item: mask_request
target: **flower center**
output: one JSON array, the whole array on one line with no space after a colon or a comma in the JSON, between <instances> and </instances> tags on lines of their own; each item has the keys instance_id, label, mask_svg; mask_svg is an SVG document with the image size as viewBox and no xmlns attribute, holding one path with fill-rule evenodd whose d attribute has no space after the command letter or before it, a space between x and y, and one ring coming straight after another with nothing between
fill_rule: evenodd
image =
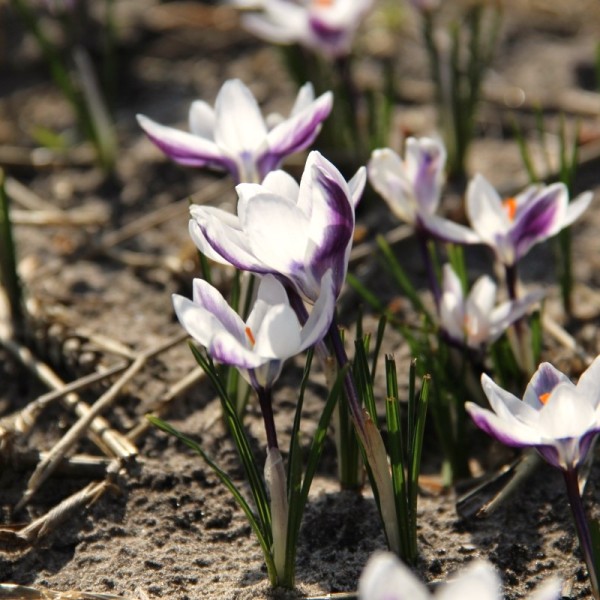
<instances>
[{"instance_id":1,"label":"flower center","mask_svg":"<svg viewBox=\"0 0 600 600\"><path fill-rule=\"evenodd\" d=\"M539 397L540 402L544 405L547 403L550 396L550 392L546 392L548 393L541 394Z\"/></svg>"},{"instance_id":2,"label":"flower center","mask_svg":"<svg viewBox=\"0 0 600 600\"><path fill-rule=\"evenodd\" d=\"M502 203L505 210L510 221L514 221L516 215L517 209L517 201L515 197L510 197L505 199Z\"/></svg>"},{"instance_id":3,"label":"flower center","mask_svg":"<svg viewBox=\"0 0 600 600\"><path fill-rule=\"evenodd\" d=\"M246 335L248 338L252 347L255 345L256 341L252 331L250 327L246 327L245 330Z\"/></svg>"}]
</instances>

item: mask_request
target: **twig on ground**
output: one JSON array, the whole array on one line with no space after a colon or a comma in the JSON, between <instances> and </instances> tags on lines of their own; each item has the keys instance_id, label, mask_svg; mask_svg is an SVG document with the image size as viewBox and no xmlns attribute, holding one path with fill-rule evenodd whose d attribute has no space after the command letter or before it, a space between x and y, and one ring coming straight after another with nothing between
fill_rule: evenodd
<instances>
[{"instance_id":1,"label":"twig on ground","mask_svg":"<svg viewBox=\"0 0 600 600\"><path fill-rule=\"evenodd\" d=\"M83 415L66 433L52 449L46 459L39 464L29 480L27 489L15 510L22 508L33 496L54 470L59 462L73 446L85 433L95 418L114 403L123 388L145 365L149 359L165 351L187 338L187 332L183 332L158 345L143 352L139 355L120 378L96 401L87 414Z\"/></svg>"},{"instance_id":2,"label":"twig on ground","mask_svg":"<svg viewBox=\"0 0 600 600\"><path fill-rule=\"evenodd\" d=\"M200 366L196 367L180 380L175 383L164 396L160 398L153 408L151 408L150 413L153 416L161 416L165 411L173 400L196 383L205 377L205 372ZM127 433L127 438L135 442L150 429L154 426L144 417L145 419Z\"/></svg>"}]
</instances>

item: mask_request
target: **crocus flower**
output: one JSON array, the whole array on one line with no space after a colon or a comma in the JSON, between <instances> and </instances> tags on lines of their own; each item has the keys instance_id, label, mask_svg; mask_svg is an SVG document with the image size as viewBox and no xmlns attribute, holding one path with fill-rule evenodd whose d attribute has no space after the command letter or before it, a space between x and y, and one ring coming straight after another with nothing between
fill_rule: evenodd
<instances>
[{"instance_id":1,"label":"crocus flower","mask_svg":"<svg viewBox=\"0 0 600 600\"><path fill-rule=\"evenodd\" d=\"M180 322L193 339L205 347L210 355L217 361L239 368L251 384L270 388L279 375L284 361L320 341L327 331L333 317L335 301L332 273L327 271L321 282L321 292L306 323L301 326L294 310L290 307L288 297L282 284L269 274L260 281L256 302L245 323L215 288L202 279L193 279L193 301L175 293L173 300L175 311Z\"/></svg>"},{"instance_id":2,"label":"crocus flower","mask_svg":"<svg viewBox=\"0 0 600 600\"><path fill-rule=\"evenodd\" d=\"M477 426L506 445L517 447L534 447L547 462L565 471L575 470L585 458L595 436L600 430L600 356L581 376L576 386L568 378L549 363L542 363L528 384L522 401L496 384L486 374L482 375L482 386L493 410L485 409L471 402L466 403L466 407Z\"/></svg>"},{"instance_id":3,"label":"crocus flower","mask_svg":"<svg viewBox=\"0 0 600 600\"><path fill-rule=\"evenodd\" d=\"M431 594L426 586L417 579L410 570L394 554L386 552L378 552L370 558L360 578L359 585L359 600L428 600L432 598L439 600L501 600L502 596L500 578L492 565L481 560L475 560L454 578L438 588L435 594ZM553 578L542 585L530 596L530 600L558 600L561 592L560 582Z\"/></svg>"},{"instance_id":4,"label":"crocus flower","mask_svg":"<svg viewBox=\"0 0 600 600\"><path fill-rule=\"evenodd\" d=\"M259 37L271 42L285 44L298 43L329 58L335 58L349 54L355 33L367 12L371 9L374 0L299 0L295 2L291 0L263 0L261 4L262 12L243 16L242 23L247 29Z\"/></svg>"},{"instance_id":5,"label":"crocus flower","mask_svg":"<svg viewBox=\"0 0 600 600\"><path fill-rule=\"evenodd\" d=\"M326 271L331 270L336 298L345 279L355 224L355 208L365 187L366 171L362 166L348 184L339 171L317 151L309 153L300 184L283 171L272 171L261 184L240 184L236 188L239 197L237 216L213 207L191 206L190 233L199 250L211 258L244 270L262 274L271 273L293 284L298 292L313 304L321 294L321 281Z\"/></svg>"},{"instance_id":6,"label":"crocus flower","mask_svg":"<svg viewBox=\"0 0 600 600\"><path fill-rule=\"evenodd\" d=\"M387 203L394 214L401 220L412 226L416 230L424 231L429 235L447 241L461 243L475 243L479 241L477 234L468 228L455 223L436 215L440 201L446 157L446 151L442 143L434 138L407 138L404 160L389 148L375 150L372 154L368 167L369 179L371 184Z\"/></svg>"},{"instance_id":7,"label":"crocus flower","mask_svg":"<svg viewBox=\"0 0 600 600\"><path fill-rule=\"evenodd\" d=\"M237 182L260 182L267 173L277 168L285 157L293 153L307 148L318 135L322 121L329 115L334 100L330 91L315 99L312 84L307 83L300 90L293 108L288 119L279 119L276 125L269 129L250 90L237 78L225 82L217 96L214 109L202 99L192 103L189 114L190 133L161 125L142 115L138 115L138 122L152 141L173 160L184 165L196 167L206 167L229 171Z\"/></svg>"},{"instance_id":8,"label":"crocus flower","mask_svg":"<svg viewBox=\"0 0 600 600\"><path fill-rule=\"evenodd\" d=\"M568 189L560 182L547 186L531 186L516 196L503 200L489 182L482 175L477 175L470 183L467 190L467 215L473 228L479 236L481 241L493 249L499 261L508 267L515 265L534 245L551 237L570 225L586 210L592 199L592 192L585 192L569 203Z\"/></svg>"},{"instance_id":9,"label":"crocus flower","mask_svg":"<svg viewBox=\"0 0 600 600\"><path fill-rule=\"evenodd\" d=\"M449 337L474 349L478 349L497 340L510 325L522 317L542 297L542 293L532 293L519 300L509 301L496 305L496 297L497 287L491 278L485 275L480 277L473 285L467 297L465 299L460 279L450 265L446 264L443 270L443 280L440 307L440 325Z\"/></svg>"}]
</instances>

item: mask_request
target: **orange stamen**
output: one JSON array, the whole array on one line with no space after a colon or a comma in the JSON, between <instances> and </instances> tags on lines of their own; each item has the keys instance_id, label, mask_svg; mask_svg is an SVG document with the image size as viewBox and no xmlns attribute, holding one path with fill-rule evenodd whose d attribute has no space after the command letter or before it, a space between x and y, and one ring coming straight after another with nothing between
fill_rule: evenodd
<instances>
[{"instance_id":1,"label":"orange stamen","mask_svg":"<svg viewBox=\"0 0 600 600\"><path fill-rule=\"evenodd\" d=\"M256 342L252 330L249 328L251 327L246 327L245 330L245 332L252 346L254 346Z\"/></svg>"},{"instance_id":2,"label":"orange stamen","mask_svg":"<svg viewBox=\"0 0 600 600\"><path fill-rule=\"evenodd\" d=\"M517 200L513 196L503 200L503 206L507 213L509 220L513 221L516 215L517 209Z\"/></svg>"},{"instance_id":3,"label":"orange stamen","mask_svg":"<svg viewBox=\"0 0 600 600\"><path fill-rule=\"evenodd\" d=\"M335 0L313 0L313 5L317 6L318 7L329 7L333 5Z\"/></svg>"},{"instance_id":4,"label":"orange stamen","mask_svg":"<svg viewBox=\"0 0 600 600\"><path fill-rule=\"evenodd\" d=\"M550 392L542 394L539 397L540 402L545 405L547 402L550 396Z\"/></svg>"}]
</instances>

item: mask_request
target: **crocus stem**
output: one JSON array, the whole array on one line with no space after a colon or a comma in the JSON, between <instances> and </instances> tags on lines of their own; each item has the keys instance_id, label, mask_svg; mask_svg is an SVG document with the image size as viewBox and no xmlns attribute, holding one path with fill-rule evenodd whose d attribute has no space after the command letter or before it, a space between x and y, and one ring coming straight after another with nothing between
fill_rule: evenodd
<instances>
[{"instance_id":1,"label":"crocus stem","mask_svg":"<svg viewBox=\"0 0 600 600\"><path fill-rule=\"evenodd\" d=\"M517 279L518 281L517 264L512 265L507 265L505 268L505 275L507 288L510 300L517 300Z\"/></svg>"},{"instance_id":2,"label":"crocus stem","mask_svg":"<svg viewBox=\"0 0 600 600\"><path fill-rule=\"evenodd\" d=\"M274 448L278 450L278 444L273 412L271 388L266 388L258 384L253 374L251 374L252 385L257 393L265 427L268 449Z\"/></svg>"},{"instance_id":3,"label":"crocus stem","mask_svg":"<svg viewBox=\"0 0 600 600\"><path fill-rule=\"evenodd\" d=\"M358 393L354 379L350 370L347 370L344 380L344 388L349 409L356 427L358 435L364 439L365 431L363 413ZM329 327L329 336L338 365L342 368L346 366L349 362L341 337L335 317Z\"/></svg>"},{"instance_id":4,"label":"crocus stem","mask_svg":"<svg viewBox=\"0 0 600 600\"><path fill-rule=\"evenodd\" d=\"M594 557L591 535L580 492L577 469L563 470L568 496L575 523L581 549L587 566L594 598L600 600L600 590Z\"/></svg>"},{"instance_id":5,"label":"crocus stem","mask_svg":"<svg viewBox=\"0 0 600 600\"><path fill-rule=\"evenodd\" d=\"M439 309L441 298L441 292L438 279L436 275L428 247L429 237L424 231L418 231L417 236L428 278L431 291L433 295L436 307L439 313Z\"/></svg>"}]
</instances>

